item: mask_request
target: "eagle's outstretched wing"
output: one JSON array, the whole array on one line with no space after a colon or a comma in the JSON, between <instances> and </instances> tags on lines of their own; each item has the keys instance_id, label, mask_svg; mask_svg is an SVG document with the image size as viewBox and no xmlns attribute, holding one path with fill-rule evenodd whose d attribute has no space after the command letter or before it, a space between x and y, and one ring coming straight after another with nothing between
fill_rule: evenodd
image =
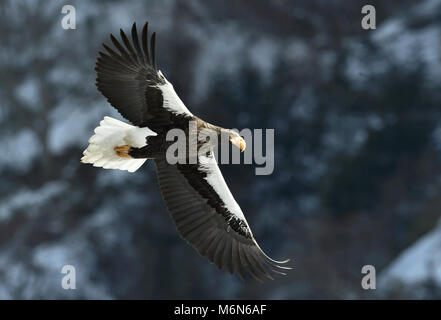
<instances>
[{"instance_id":1,"label":"eagle's outstretched wing","mask_svg":"<svg viewBox=\"0 0 441 320\"><path fill-rule=\"evenodd\" d=\"M275 261L267 256L258 245L239 206L235 200L226 184L213 155L206 157L200 155L198 164L181 164L171 165L167 163L166 159L155 159L157 174L161 192L173 220L180 235L196 249L201 255L206 257L220 268L227 268L231 274L236 270L240 277L244 278L244 270L248 270L250 274L260 281L264 276L272 279L269 271L284 274L279 269L292 269L280 265L289 261Z\"/></svg>"},{"instance_id":2,"label":"eagle's outstretched wing","mask_svg":"<svg viewBox=\"0 0 441 320\"><path fill-rule=\"evenodd\" d=\"M110 38L117 50L117 52L103 43L107 53L100 52L95 69L97 73L96 85L99 91L107 98L108 102L120 112L122 116L138 127L148 127L156 132L167 127L173 122L175 117L192 117L191 113L180 100L173 87L156 68L155 45L155 32L151 37L150 46L148 42L148 23L143 26L140 45L135 22L131 32L132 43L121 29L120 34L124 46L112 34Z\"/></svg>"}]
</instances>

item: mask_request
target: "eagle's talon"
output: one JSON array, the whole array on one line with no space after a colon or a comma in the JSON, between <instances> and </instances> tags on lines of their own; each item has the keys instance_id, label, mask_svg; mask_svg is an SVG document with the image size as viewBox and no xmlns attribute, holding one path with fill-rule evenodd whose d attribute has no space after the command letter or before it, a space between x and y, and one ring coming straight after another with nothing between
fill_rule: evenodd
<instances>
[{"instance_id":1,"label":"eagle's talon","mask_svg":"<svg viewBox=\"0 0 441 320\"><path fill-rule=\"evenodd\" d=\"M128 153L131 148L129 145L125 145L123 146L119 146L114 148L115 153L116 151L117 156L129 158L131 158L131 157Z\"/></svg>"}]
</instances>

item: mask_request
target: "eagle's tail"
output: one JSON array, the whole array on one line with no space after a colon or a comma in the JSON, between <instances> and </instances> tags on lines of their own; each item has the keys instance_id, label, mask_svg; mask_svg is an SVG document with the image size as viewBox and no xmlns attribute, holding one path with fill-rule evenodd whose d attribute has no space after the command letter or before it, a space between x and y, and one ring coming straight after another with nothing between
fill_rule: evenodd
<instances>
[{"instance_id":1,"label":"eagle's tail","mask_svg":"<svg viewBox=\"0 0 441 320\"><path fill-rule=\"evenodd\" d=\"M106 169L115 169L126 170L130 172L136 171L147 159L140 159L132 158L125 152L130 147L140 148L146 145L146 137L151 135L155 136L157 134L146 127L142 128L136 127L107 116L100 122L100 126L94 129L95 134L89 139L89 145L83 153L84 155L80 161L84 163L90 163L97 167L102 167Z\"/></svg>"}]
</instances>

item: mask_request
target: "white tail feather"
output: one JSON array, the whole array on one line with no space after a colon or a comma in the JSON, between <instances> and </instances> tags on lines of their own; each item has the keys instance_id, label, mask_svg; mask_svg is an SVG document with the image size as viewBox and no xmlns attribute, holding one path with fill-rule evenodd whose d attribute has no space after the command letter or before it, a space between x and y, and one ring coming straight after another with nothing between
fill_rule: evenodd
<instances>
[{"instance_id":1,"label":"white tail feather","mask_svg":"<svg viewBox=\"0 0 441 320\"><path fill-rule=\"evenodd\" d=\"M89 147L83 152L84 156L80 159L82 163L90 163L97 167L102 167L106 169L115 169L126 170L130 172L136 171L148 159L138 159L122 157L118 156L114 150L115 147L127 145L133 147L140 148L146 145L146 136L156 136L156 133L146 127L142 128L130 125L116 119L107 116L100 122L100 126L94 129L95 134L89 139Z\"/></svg>"}]
</instances>

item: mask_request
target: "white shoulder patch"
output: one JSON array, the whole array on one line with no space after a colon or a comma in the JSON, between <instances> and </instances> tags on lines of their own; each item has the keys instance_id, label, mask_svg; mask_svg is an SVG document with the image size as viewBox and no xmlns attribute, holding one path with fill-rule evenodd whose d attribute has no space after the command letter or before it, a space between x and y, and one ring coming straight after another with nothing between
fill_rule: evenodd
<instances>
[{"instance_id":1,"label":"white shoulder patch","mask_svg":"<svg viewBox=\"0 0 441 320\"><path fill-rule=\"evenodd\" d=\"M163 85L159 85L158 88L162 91L163 99L163 106L168 110L173 113L182 115L193 116L193 115L187 108L175 91L173 86L163 75L159 70L158 74L163 77L166 83Z\"/></svg>"}]
</instances>

